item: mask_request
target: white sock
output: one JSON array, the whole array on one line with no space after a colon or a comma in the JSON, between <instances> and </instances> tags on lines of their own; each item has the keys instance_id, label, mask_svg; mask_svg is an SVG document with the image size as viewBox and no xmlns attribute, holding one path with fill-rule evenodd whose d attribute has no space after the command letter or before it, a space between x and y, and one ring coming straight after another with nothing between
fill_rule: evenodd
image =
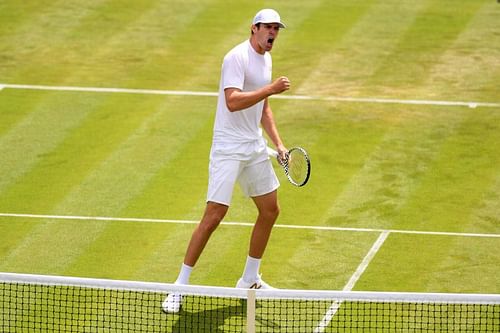
<instances>
[{"instance_id":1,"label":"white sock","mask_svg":"<svg viewBox=\"0 0 500 333\"><path fill-rule=\"evenodd\" d=\"M258 259L248 256L247 259L244 272L242 277L244 281L249 282L253 282L257 279L261 261L261 259Z\"/></svg>"},{"instance_id":2,"label":"white sock","mask_svg":"<svg viewBox=\"0 0 500 333\"><path fill-rule=\"evenodd\" d=\"M189 281L191 273L193 269L194 268L183 263L181 267L181 269L177 279L175 282L175 284L185 284L185 285L189 284Z\"/></svg>"}]
</instances>

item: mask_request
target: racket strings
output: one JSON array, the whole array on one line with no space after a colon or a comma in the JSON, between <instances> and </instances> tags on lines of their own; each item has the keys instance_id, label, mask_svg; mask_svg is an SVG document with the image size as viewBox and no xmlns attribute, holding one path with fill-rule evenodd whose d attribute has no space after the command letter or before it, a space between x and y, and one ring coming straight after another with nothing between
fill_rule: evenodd
<instances>
[{"instance_id":1,"label":"racket strings","mask_svg":"<svg viewBox=\"0 0 500 333\"><path fill-rule=\"evenodd\" d=\"M297 150L292 150L294 151L290 151L283 165L286 173L292 182L297 185L303 184L306 179L307 175L307 161L305 157L301 152Z\"/></svg>"}]
</instances>

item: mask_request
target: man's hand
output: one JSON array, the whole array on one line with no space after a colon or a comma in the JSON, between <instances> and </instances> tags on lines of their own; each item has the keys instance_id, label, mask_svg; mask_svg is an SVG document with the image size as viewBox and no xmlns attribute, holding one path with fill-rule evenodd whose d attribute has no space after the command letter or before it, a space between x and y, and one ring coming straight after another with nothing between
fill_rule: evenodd
<instances>
[{"instance_id":1,"label":"man's hand","mask_svg":"<svg viewBox=\"0 0 500 333\"><path fill-rule=\"evenodd\" d=\"M279 94L285 91L290 89L290 82L288 78L284 76L280 77L273 82L271 84L271 88L272 94Z\"/></svg>"},{"instance_id":2,"label":"man's hand","mask_svg":"<svg viewBox=\"0 0 500 333\"><path fill-rule=\"evenodd\" d=\"M288 151L285 147L284 145L281 145L277 147L278 157L277 156L278 162L282 165L284 165L285 162L288 158Z\"/></svg>"}]
</instances>

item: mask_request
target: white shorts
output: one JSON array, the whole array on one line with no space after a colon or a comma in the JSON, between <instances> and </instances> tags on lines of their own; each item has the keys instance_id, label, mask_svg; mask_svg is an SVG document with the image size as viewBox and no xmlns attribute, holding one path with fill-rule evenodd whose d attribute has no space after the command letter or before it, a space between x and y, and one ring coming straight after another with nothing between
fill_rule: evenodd
<instances>
[{"instance_id":1,"label":"white shorts","mask_svg":"<svg viewBox=\"0 0 500 333\"><path fill-rule=\"evenodd\" d=\"M213 202L223 204L229 206L231 201L233 190L237 180L244 194L250 197L254 197L270 193L277 189L280 185L266 151L263 151L254 153L245 157L230 155L215 151L211 152L209 168L209 181L207 197L207 202Z\"/></svg>"}]
</instances>

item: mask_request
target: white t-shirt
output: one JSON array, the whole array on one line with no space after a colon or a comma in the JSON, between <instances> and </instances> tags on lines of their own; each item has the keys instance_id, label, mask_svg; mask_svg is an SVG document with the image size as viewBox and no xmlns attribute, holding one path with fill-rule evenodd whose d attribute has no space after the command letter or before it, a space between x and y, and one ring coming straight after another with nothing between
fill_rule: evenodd
<instances>
[{"instance_id":1,"label":"white t-shirt","mask_svg":"<svg viewBox=\"0 0 500 333\"><path fill-rule=\"evenodd\" d=\"M246 109L234 112L230 112L226 104L224 90L227 88L237 88L244 92L256 90L270 83L272 75L272 60L269 51L262 55L256 52L251 45L248 39L227 53L223 60L214 130L213 143L212 149L223 150L233 153L241 153L246 154L266 146L265 145L260 124L262 116L264 100Z\"/></svg>"}]
</instances>

